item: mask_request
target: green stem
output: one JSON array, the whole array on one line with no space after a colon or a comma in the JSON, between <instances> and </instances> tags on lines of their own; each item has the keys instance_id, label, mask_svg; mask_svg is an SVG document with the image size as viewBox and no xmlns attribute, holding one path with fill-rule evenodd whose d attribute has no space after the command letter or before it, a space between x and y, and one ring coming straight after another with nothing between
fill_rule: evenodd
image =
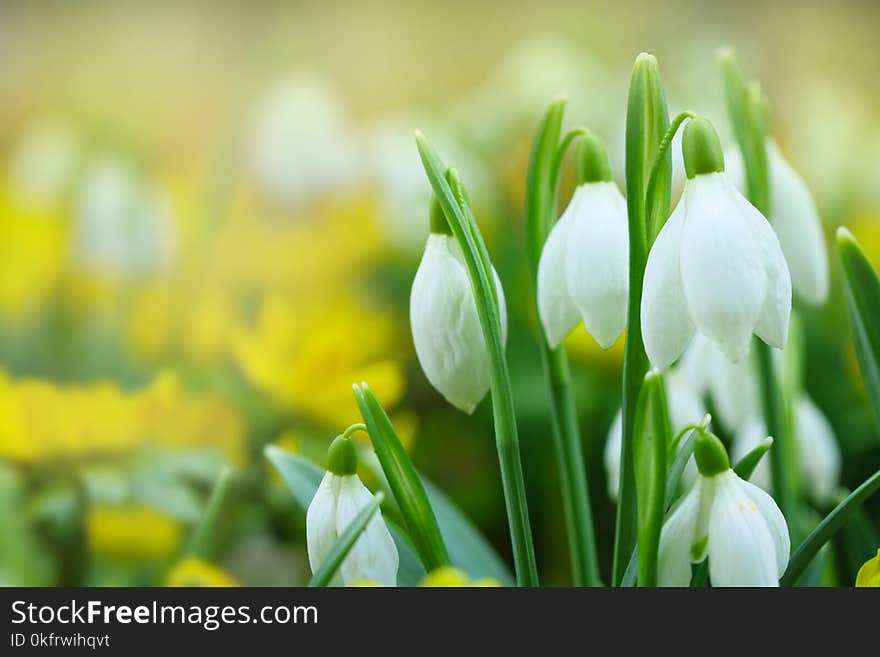
<instances>
[{"instance_id":1,"label":"green stem","mask_svg":"<svg viewBox=\"0 0 880 657\"><path fill-rule=\"evenodd\" d=\"M190 542L188 554L204 559L209 559L213 557L218 524L227 504L233 478L231 468L225 467L220 473L216 481L203 516Z\"/></svg>"},{"instance_id":2,"label":"green stem","mask_svg":"<svg viewBox=\"0 0 880 657\"><path fill-rule=\"evenodd\" d=\"M572 389L568 359L564 347L550 348L545 337L542 324L538 320L537 325L539 348L550 406L550 423L558 464L573 580L575 586L595 586L600 584L599 572L590 497L576 406ZM537 271L540 257L557 205L560 172L565 152L577 136L587 133L583 130L572 130L558 144L564 101L560 100L551 104L541 124L533 146L529 167L526 203L528 249L534 301L537 308Z\"/></svg>"},{"instance_id":3,"label":"green stem","mask_svg":"<svg viewBox=\"0 0 880 657\"><path fill-rule=\"evenodd\" d=\"M792 586L820 550L834 535L843 525L848 516L880 488L880 470L878 470L843 501L834 508L807 537L795 551L790 560L787 568L780 581L780 586Z\"/></svg>"},{"instance_id":4,"label":"green stem","mask_svg":"<svg viewBox=\"0 0 880 657\"><path fill-rule=\"evenodd\" d=\"M461 184L454 170L447 169L422 134L417 132L416 140L425 171L463 253L490 362L490 383L497 448L510 530L517 581L520 586L539 586L524 483L510 378L504 351L499 312L491 272L491 265Z\"/></svg>"}]
</instances>

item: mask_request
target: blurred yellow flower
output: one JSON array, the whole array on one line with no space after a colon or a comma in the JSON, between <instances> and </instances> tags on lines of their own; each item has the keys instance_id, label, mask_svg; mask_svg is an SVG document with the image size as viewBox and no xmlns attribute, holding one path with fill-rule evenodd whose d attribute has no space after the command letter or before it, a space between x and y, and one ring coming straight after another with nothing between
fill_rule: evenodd
<instances>
[{"instance_id":1,"label":"blurred yellow flower","mask_svg":"<svg viewBox=\"0 0 880 657\"><path fill-rule=\"evenodd\" d=\"M66 228L57 211L30 205L22 205L16 202L5 186L0 186L0 264L0 314L10 318L19 318L40 308L54 291L64 268L66 253Z\"/></svg>"},{"instance_id":2,"label":"blurred yellow flower","mask_svg":"<svg viewBox=\"0 0 880 657\"><path fill-rule=\"evenodd\" d=\"M121 506L117 507L96 505L87 510L86 529L89 548L95 556L132 560L158 560L167 558L179 550L183 539L183 529L180 523L170 516L146 506Z\"/></svg>"},{"instance_id":3,"label":"blurred yellow flower","mask_svg":"<svg viewBox=\"0 0 880 657\"><path fill-rule=\"evenodd\" d=\"M356 421L359 415L351 389L352 384L366 380L384 405L393 405L404 392L404 379L401 362L388 357L394 350L394 328L390 315L365 312L350 303L341 303L322 309L303 309L298 315L291 305L277 297L270 297L262 306L256 330L239 332L236 342L236 355L243 370L250 380L284 406L298 409L321 421L338 425Z\"/></svg>"},{"instance_id":4,"label":"blurred yellow flower","mask_svg":"<svg viewBox=\"0 0 880 657\"><path fill-rule=\"evenodd\" d=\"M166 586L173 587L234 587L239 586L238 581L222 569L215 565L195 557L186 557L173 566L167 576Z\"/></svg>"},{"instance_id":5,"label":"blurred yellow flower","mask_svg":"<svg viewBox=\"0 0 880 657\"><path fill-rule=\"evenodd\" d=\"M11 380L0 370L0 457L22 462L45 460L60 461L74 457L105 456L129 452L147 443L171 447L201 447L221 450L231 463L242 463L246 457L247 435L244 421L238 411L226 400L216 395L190 393L184 390L174 375L167 372L159 375L152 384L139 391L127 392L106 381L88 385L60 385L40 379Z\"/></svg>"},{"instance_id":6,"label":"blurred yellow flower","mask_svg":"<svg viewBox=\"0 0 880 657\"><path fill-rule=\"evenodd\" d=\"M474 580L470 580L465 572L459 569L449 566L443 566L432 571L420 582L419 587L499 587L500 583L491 578L481 578Z\"/></svg>"},{"instance_id":7,"label":"blurred yellow flower","mask_svg":"<svg viewBox=\"0 0 880 657\"><path fill-rule=\"evenodd\" d=\"M855 585L857 587L880 587L880 549L879 547L875 556L864 563L858 572Z\"/></svg>"}]
</instances>

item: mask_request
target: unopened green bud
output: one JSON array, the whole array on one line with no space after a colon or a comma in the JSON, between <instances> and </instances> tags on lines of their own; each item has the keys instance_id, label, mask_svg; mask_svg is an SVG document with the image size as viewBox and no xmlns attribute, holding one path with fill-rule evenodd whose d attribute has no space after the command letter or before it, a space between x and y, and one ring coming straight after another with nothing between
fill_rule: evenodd
<instances>
[{"instance_id":1,"label":"unopened green bud","mask_svg":"<svg viewBox=\"0 0 880 657\"><path fill-rule=\"evenodd\" d=\"M691 179L698 175L724 171L724 161L720 141L712 124L706 118L698 118L689 121L683 133L682 150L687 177Z\"/></svg>"},{"instance_id":2,"label":"unopened green bud","mask_svg":"<svg viewBox=\"0 0 880 657\"><path fill-rule=\"evenodd\" d=\"M608 182L612 180L611 167L606 147L598 136L592 133L587 133L577 141L575 153L575 161L578 184L597 182Z\"/></svg>"},{"instance_id":3,"label":"unopened green bud","mask_svg":"<svg viewBox=\"0 0 880 657\"><path fill-rule=\"evenodd\" d=\"M694 444L694 455L699 472L706 477L711 477L723 473L730 469L730 464L727 452L719 438L713 434L701 428L697 428L697 437Z\"/></svg>"},{"instance_id":4,"label":"unopened green bud","mask_svg":"<svg viewBox=\"0 0 880 657\"><path fill-rule=\"evenodd\" d=\"M350 437L343 435L335 437L328 450L327 469L332 473L339 476L355 475L357 468L357 457L356 448L353 441Z\"/></svg>"},{"instance_id":5,"label":"unopened green bud","mask_svg":"<svg viewBox=\"0 0 880 657\"><path fill-rule=\"evenodd\" d=\"M452 232L444 212L436 196L432 195L430 205L430 232L436 234L452 235Z\"/></svg>"}]
</instances>

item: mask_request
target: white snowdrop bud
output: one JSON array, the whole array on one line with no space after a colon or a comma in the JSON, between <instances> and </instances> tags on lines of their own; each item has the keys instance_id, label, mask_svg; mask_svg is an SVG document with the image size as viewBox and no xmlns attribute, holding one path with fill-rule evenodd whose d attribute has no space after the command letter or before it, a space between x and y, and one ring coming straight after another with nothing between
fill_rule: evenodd
<instances>
[{"instance_id":1,"label":"white snowdrop bud","mask_svg":"<svg viewBox=\"0 0 880 657\"><path fill-rule=\"evenodd\" d=\"M432 232L428 238L424 253L413 283L410 300L410 322L417 357L428 380L451 404L470 414L488 391L490 384L490 363L472 289L461 249L445 223L445 219L435 203L432 213ZM500 280L493 267L492 272L498 299L503 339L506 343L507 325L506 305Z\"/></svg>"},{"instance_id":2,"label":"white snowdrop bud","mask_svg":"<svg viewBox=\"0 0 880 657\"><path fill-rule=\"evenodd\" d=\"M625 328L628 291L628 232L626 203L616 184L612 181L610 166L604 145L593 134L587 134L578 144L577 158L580 182L568 206L548 237L540 258L537 279L538 311L550 347L557 348L569 332L583 319L585 327L602 348L609 348Z\"/></svg>"},{"instance_id":3,"label":"white snowdrop bud","mask_svg":"<svg viewBox=\"0 0 880 657\"><path fill-rule=\"evenodd\" d=\"M696 330L714 342L731 361L739 361L748 354L751 335L755 334L771 346L782 348L787 337L791 306L791 282L787 266L776 236L765 218L742 196L725 176L720 146L713 127L705 119L695 119L687 125L682 141L688 179L681 199L651 248L646 267L641 308L642 334L647 354L655 368L664 369L673 363L682 353Z\"/></svg>"},{"instance_id":4,"label":"white snowdrop bud","mask_svg":"<svg viewBox=\"0 0 880 657\"><path fill-rule=\"evenodd\" d=\"M372 502L373 497L356 474L357 460L355 448L352 439L346 436L339 436L333 442L328 453L328 468L308 509L306 519L307 549L312 573L316 572L340 536L360 512ZM396 546L381 515L381 511L377 511L344 560L331 581L330 586L342 586L365 580L373 581L384 586L396 586L399 558Z\"/></svg>"}]
</instances>

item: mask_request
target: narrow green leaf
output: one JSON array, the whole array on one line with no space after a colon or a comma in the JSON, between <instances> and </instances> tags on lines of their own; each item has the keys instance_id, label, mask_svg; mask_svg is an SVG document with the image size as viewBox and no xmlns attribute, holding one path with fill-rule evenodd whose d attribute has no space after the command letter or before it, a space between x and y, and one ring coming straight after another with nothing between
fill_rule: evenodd
<instances>
[{"instance_id":1,"label":"narrow green leaf","mask_svg":"<svg viewBox=\"0 0 880 657\"><path fill-rule=\"evenodd\" d=\"M692 457L696 435L695 429L689 429L681 447L676 450L675 457L667 475L665 490L665 508L664 513L668 512L675 500L680 480L688 461ZM631 556L620 585L626 587L636 586L638 573L638 547L636 546ZM708 414L702 423L705 427L710 420Z\"/></svg>"},{"instance_id":2,"label":"narrow green leaf","mask_svg":"<svg viewBox=\"0 0 880 657\"><path fill-rule=\"evenodd\" d=\"M686 119L696 118L695 114L688 110L677 115L670 124L660 143L649 172L645 195L646 201L646 222L647 245L650 248L669 216L669 188L663 186L667 184L667 178L671 179L671 153L669 149L676 133Z\"/></svg>"},{"instance_id":3,"label":"narrow green leaf","mask_svg":"<svg viewBox=\"0 0 880 657\"><path fill-rule=\"evenodd\" d=\"M225 467L221 471L216 481L202 518L194 533L187 553L209 561L214 555L216 539L223 512L227 507L233 479L231 468Z\"/></svg>"},{"instance_id":4,"label":"narrow green leaf","mask_svg":"<svg viewBox=\"0 0 880 657\"><path fill-rule=\"evenodd\" d=\"M499 311L489 258L475 222L463 187L453 169L447 169L423 135L417 132L416 140L421 159L433 191L445 214L462 252L472 289L490 364L490 381L496 441L518 584L522 586L538 586L538 579L519 446L511 385L502 336Z\"/></svg>"},{"instance_id":5,"label":"narrow green leaf","mask_svg":"<svg viewBox=\"0 0 880 657\"><path fill-rule=\"evenodd\" d=\"M857 358L868 397L873 408L875 420L880 430L880 279L859 247L852 234L845 227L840 227L837 232L838 246L843 267L845 286Z\"/></svg>"},{"instance_id":6,"label":"narrow green leaf","mask_svg":"<svg viewBox=\"0 0 880 657\"><path fill-rule=\"evenodd\" d=\"M354 393L376 453L392 493L401 511L409 534L423 563L428 571L450 563L448 553L424 487L386 412L367 385L363 383L361 387L353 385Z\"/></svg>"},{"instance_id":7,"label":"narrow green leaf","mask_svg":"<svg viewBox=\"0 0 880 657\"><path fill-rule=\"evenodd\" d=\"M663 378L659 372L651 371L646 377L640 394L635 423L635 455L637 479L638 519L638 586L657 586L657 557L661 530L665 511L667 470L666 465L667 446L670 441L670 432Z\"/></svg>"},{"instance_id":8,"label":"narrow green leaf","mask_svg":"<svg viewBox=\"0 0 880 657\"><path fill-rule=\"evenodd\" d=\"M880 488L880 470L878 470L832 510L807 537L794 552L790 560L787 568L780 581L780 586L793 586L803 572L819 551L835 534L844 524L851 514L874 493Z\"/></svg>"},{"instance_id":9,"label":"narrow green leaf","mask_svg":"<svg viewBox=\"0 0 880 657\"><path fill-rule=\"evenodd\" d=\"M767 437L741 458L733 468L734 472L740 477L746 481L750 478L760 461L773 444L774 440L772 437Z\"/></svg>"},{"instance_id":10,"label":"narrow green leaf","mask_svg":"<svg viewBox=\"0 0 880 657\"><path fill-rule=\"evenodd\" d=\"M303 511L307 510L325 473L316 465L302 457L273 445L265 448L265 455L281 476L298 505ZM397 547L399 556L398 586L417 586L427 573L418 558L405 531L388 518L384 518Z\"/></svg>"},{"instance_id":11,"label":"narrow green leaf","mask_svg":"<svg viewBox=\"0 0 880 657\"><path fill-rule=\"evenodd\" d=\"M651 167L669 123L665 97L655 57L642 53L633 66L628 99L626 125L626 182L629 242L629 287L622 395L622 432L620 470L620 485L615 530L612 583L619 586L636 542L636 489L634 465L634 425L637 402L648 363L641 335L640 311L644 273L648 253L645 194ZM659 215L668 210L671 168L667 171L664 163L663 175L659 175L651 211Z\"/></svg>"},{"instance_id":12,"label":"narrow green leaf","mask_svg":"<svg viewBox=\"0 0 880 657\"><path fill-rule=\"evenodd\" d=\"M557 198L549 173L553 167L557 152L565 106L565 98L559 98L552 102L540 123L532 148L528 170L526 196L526 226L528 255L533 281L536 275L542 249L550 229L549 218L555 215Z\"/></svg>"},{"instance_id":13,"label":"narrow green leaf","mask_svg":"<svg viewBox=\"0 0 880 657\"><path fill-rule=\"evenodd\" d=\"M378 509L385 496L382 492L378 492L367 506L360 511L337 539L326 557L308 583L308 587L324 587L328 585Z\"/></svg>"}]
</instances>

